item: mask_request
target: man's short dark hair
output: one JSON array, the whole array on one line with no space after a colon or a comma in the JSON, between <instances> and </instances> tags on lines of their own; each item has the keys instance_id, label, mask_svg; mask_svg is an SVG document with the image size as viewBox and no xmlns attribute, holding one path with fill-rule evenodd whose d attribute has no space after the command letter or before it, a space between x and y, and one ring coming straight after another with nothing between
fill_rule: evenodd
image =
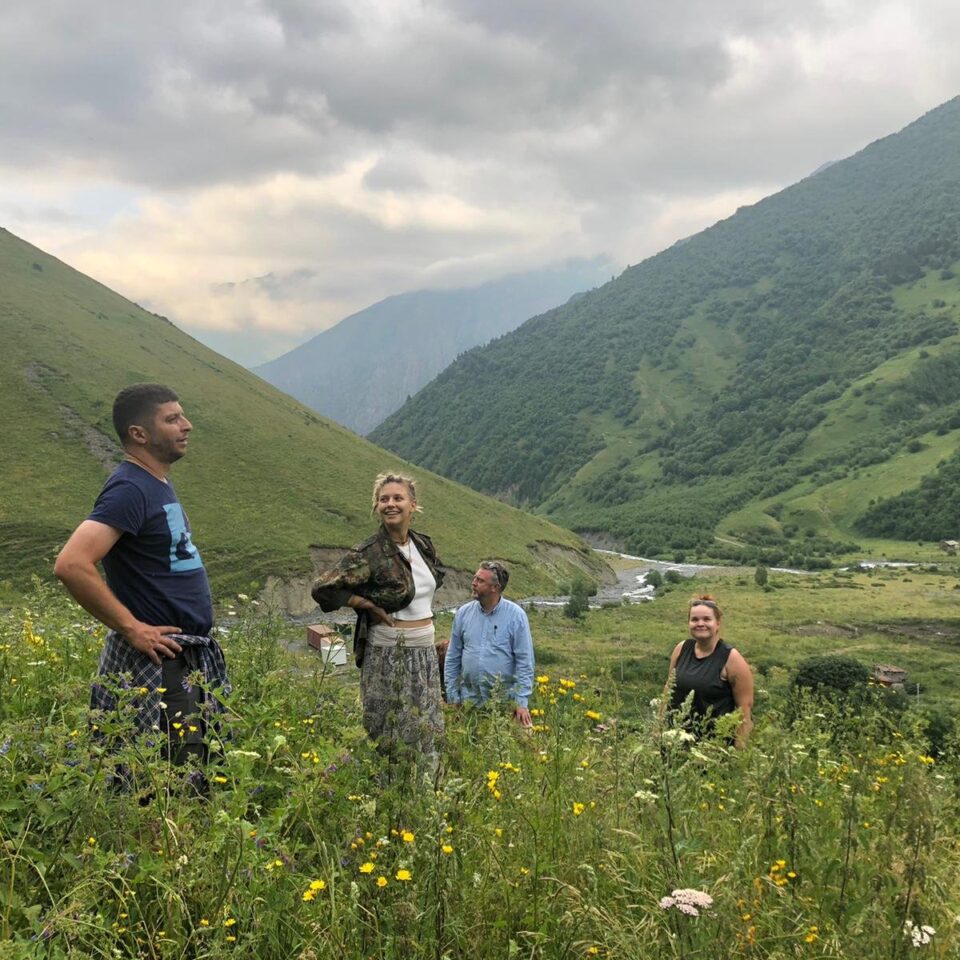
<instances>
[{"instance_id":1,"label":"man's short dark hair","mask_svg":"<svg viewBox=\"0 0 960 960\"><path fill-rule=\"evenodd\" d=\"M500 591L504 590L509 580L509 572L503 564L497 561L484 561L480 564L480 568L486 570L493 572L496 578Z\"/></svg>"},{"instance_id":2,"label":"man's short dark hair","mask_svg":"<svg viewBox=\"0 0 960 960\"><path fill-rule=\"evenodd\" d=\"M175 391L164 385L156 383L139 383L124 388L116 396L113 407L113 424L122 444L127 444L129 428L134 425L146 426L152 421L159 406L169 402L177 402L179 398Z\"/></svg>"}]
</instances>

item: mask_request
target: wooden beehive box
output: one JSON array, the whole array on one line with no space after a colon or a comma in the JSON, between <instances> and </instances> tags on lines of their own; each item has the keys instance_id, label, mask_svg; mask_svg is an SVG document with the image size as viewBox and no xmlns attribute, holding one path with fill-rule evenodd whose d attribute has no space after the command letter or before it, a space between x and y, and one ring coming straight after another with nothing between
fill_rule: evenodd
<instances>
[{"instance_id":1,"label":"wooden beehive box","mask_svg":"<svg viewBox=\"0 0 960 960\"><path fill-rule=\"evenodd\" d=\"M317 651L325 661L331 665L345 665L347 661L347 653L345 643L336 631L325 623L307 625L307 641L309 646Z\"/></svg>"}]
</instances>

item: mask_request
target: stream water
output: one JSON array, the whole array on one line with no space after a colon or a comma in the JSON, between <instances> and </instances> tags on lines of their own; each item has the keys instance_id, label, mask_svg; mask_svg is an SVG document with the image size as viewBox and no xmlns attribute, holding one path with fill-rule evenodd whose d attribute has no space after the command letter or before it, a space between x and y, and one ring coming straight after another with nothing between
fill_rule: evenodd
<instances>
[{"instance_id":1,"label":"stream water","mask_svg":"<svg viewBox=\"0 0 960 960\"><path fill-rule=\"evenodd\" d=\"M604 549L595 549L595 552L630 562L630 566L617 570L617 583L607 584L600 587L596 596L590 598L590 609L597 609L607 606L644 603L655 599L655 587L646 584L646 574L655 570L663 574L671 570L685 578L691 578L705 571L718 571L727 576L752 575L754 568L750 567L688 563L674 563L633 556ZM541 608L562 607L568 602L569 596L534 596L518 601L522 606ZM880 560L861 560L852 566L863 569L915 567L917 563ZM790 568L772 567L769 572L802 576L810 576L812 571ZM839 568L846 571L851 567Z\"/></svg>"}]
</instances>

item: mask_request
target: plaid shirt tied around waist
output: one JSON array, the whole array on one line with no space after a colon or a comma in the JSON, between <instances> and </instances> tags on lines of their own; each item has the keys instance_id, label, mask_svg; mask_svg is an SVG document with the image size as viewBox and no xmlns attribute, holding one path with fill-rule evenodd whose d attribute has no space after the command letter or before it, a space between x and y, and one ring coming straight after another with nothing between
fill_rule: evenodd
<instances>
[{"instance_id":1,"label":"plaid shirt tied around waist","mask_svg":"<svg viewBox=\"0 0 960 960\"><path fill-rule=\"evenodd\" d=\"M97 677L108 677L125 690L142 690L146 691L132 700L132 706L137 712L135 724L139 732L159 727L162 696L158 688L162 687L162 666L154 663L143 653L132 648L120 634L111 631L107 634L99 663ZM215 713L224 713L225 707L214 693L228 697L232 689L227 676L225 660L221 647L212 637L180 634L168 635L179 644L191 673L197 670L203 677L203 710ZM111 712L117 710L117 698L111 690L94 680L91 691L91 707L93 711Z\"/></svg>"}]
</instances>

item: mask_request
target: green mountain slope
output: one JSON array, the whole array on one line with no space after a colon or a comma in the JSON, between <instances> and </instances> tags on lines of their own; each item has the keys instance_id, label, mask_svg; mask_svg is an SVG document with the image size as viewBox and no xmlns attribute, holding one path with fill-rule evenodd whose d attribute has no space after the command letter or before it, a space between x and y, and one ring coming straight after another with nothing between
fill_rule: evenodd
<instances>
[{"instance_id":1,"label":"green mountain slope","mask_svg":"<svg viewBox=\"0 0 960 960\"><path fill-rule=\"evenodd\" d=\"M255 590L271 575L309 578L316 548L350 546L374 529L368 508L373 477L383 469L411 469L421 482L422 528L434 536L446 564L471 573L482 556L498 556L513 564L519 591L548 589L577 566L595 565L575 535L414 467L317 415L239 366L209 350L164 319L151 314L7 232L0 229L0 381L5 417L3 467L0 474L0 581L19 586L32 572L48 575L54 552L88 511L117 453L110 420L113 395L124 384L145 380L166 381L176 388L195 427L190 455L175 467L174 476L216 587Z\"/></svg>"},{"instance_id":2,"label":"green mountain slope","mask_svg":"<svg viewBox=\"0 0 960 960\"><path fill-rule=\"evenodd\" d=\"M959 446L953 419L960 411L960 340L957 336L960 304L960 101L956 98L891 136L640 264L598 290L532 321L490 345L467 353L372 434L371 439L444 474L518 504L535 507L574 529L603 531L635 551L680 550L736 556L742 543L777 544L781 557L829 551L825 538L850 537L870 497L821 514L800 500L847 479L854 490L864 471L888 496L910 488ZM498 443L486 443L486 424L498 422Z\"/></svg>"}]
</instances>

